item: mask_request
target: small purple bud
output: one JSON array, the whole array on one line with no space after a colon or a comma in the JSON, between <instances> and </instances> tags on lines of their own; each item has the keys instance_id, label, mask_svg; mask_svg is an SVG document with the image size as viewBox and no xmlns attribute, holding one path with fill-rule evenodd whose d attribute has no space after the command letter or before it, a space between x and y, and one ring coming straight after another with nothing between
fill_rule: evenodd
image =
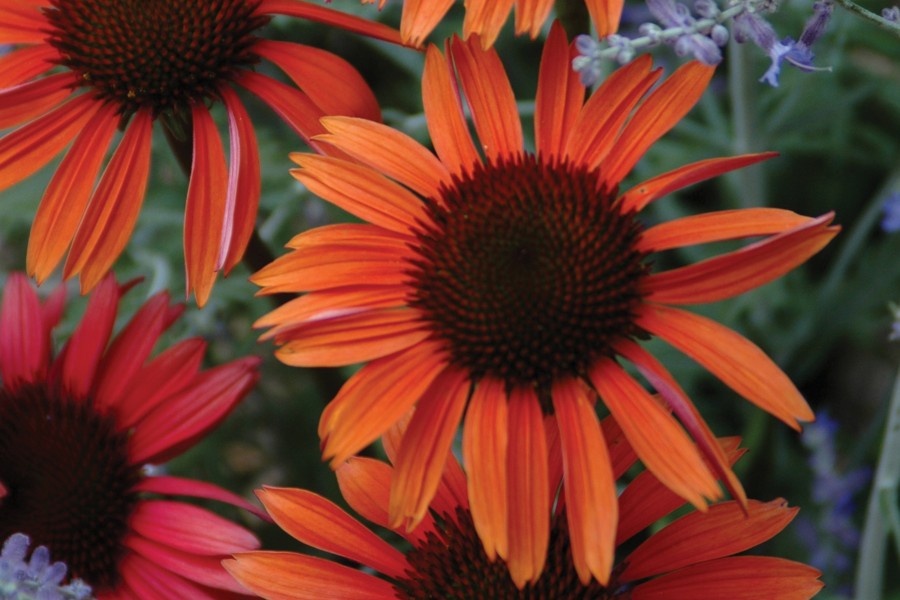
<instances>
[{"instance_id":1,"label":"small purple bud","mask_svg":"<svg viewBox=\"0 0 900 600\"><path fill-rule=\"evenodd\" d=\"M900 230L900 191L888 195L882 206L882 219L880 225L882 230L887 233L894 233Z\"/></svg>"},{"instance_id":2,"label":"small purple bud","mask_svg":"<svg viewBox=\"0 0 900 600\"><path fill-rule=\"evenodd\" d=\"M710 32L710 37L717 46L722 47L726 45L729 39L729 32L727 28L720 24L714 26Z\"/></svg>"},{"instance_id":3,"label":"small purple bud","mask_svg":"<svg viewBox=\"0 0 900 600\"><path fill-rule=\"evenodd\" d=\"M900 7L895 5L891 7L882 9L882 17L888 21L900 24Z\"/></svg>"},{"instance_id":4,"label":"small purple bud","mask_svg":"<svg viewBox=\"0 0 900 600\"><path fill-rule=\"evenodd\" d=\"M715 18L720 12L718 5L712 0L696 0L694 7L695 12L702 18Z\"/></svg>"},{"instance_id":5,"label":"small purple bud","mask_svg":"<svg viewBox=\"0 0 900 600\"><path fill-rule=\"evenodd\" d=\"M797 44L808 48L824 33L833 11L833 5L830 1L824 0L820 0L813 4L814 14L807 22Z\"/></svg>"},{"instance_id":6,"label":"small purple bud","mask_svg":"<svg viewBox=\"0 0 900 600\"><path fill-rule=\"evenodd\" d=\"M693 24L694 19L690 15L689 9L683 4L677 3L673 0L647 0L647 5L650 11L659 22L666 27L688 27Z\"/></svg>"},{"instance_id":7,"label":"small purple bud","mask_svg":"<svg viewBox=\"0 0 900 600\"><path fill-rule=\"evenodd\" d=\"M737 15L734 19L733 35L735 36L735 40L740 43L751 41L771 56L771 52L777 43L777 37L774 30L770 24L756 13L745 11Z\"/></svg>"}]
</instances>

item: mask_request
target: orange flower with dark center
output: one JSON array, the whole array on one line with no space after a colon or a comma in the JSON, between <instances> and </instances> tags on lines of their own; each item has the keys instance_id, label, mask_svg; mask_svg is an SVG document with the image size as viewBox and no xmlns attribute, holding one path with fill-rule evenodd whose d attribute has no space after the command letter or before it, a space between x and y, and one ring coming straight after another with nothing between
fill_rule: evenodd
<instances>
[{"instance_id":1,"label":"orange flower with dark center","mask_svg":"<svg viewBox=\"0 0 900 600\"><path fill-rule=\"evenodd\" d=\"M682 506L682 501L648 472L641 473L625 490L618 501L623 517L616 532L617 560L607 585L580 579L572 550L574 539L563 496L551 515L547 565L540 577L522 587L514 582L503 560L489 558L478 537L467 498L465 476L455 459L450 458L429 512L414 530L394 530L409 543L407 551L394 548L331 502L306 490L267 487L257 493L276 524L301 542L374 570L373 574L317 557L285 552L256 551L236 554L234 560L225 560L225 568L250 590L266 599L316 600L322 598L423 600L433 598L468 600L520 599L629 600L809 600L823 587L817 569L777 557L738 555L776 536L798 513L781 499L766 503L751 500L744 506L734 500L713 505L705 512L691 512L675 520L637 544L628 540ZM386 526L392 469L386 464L369 458L353 458L337 469L342 496L356 512L377 525ZM616 424L606 421L603 430L611 434L609 450L618 470L624 471L635 462L627 442L616 436ZM739 455L736 440L722 440L723 450L733 462ZM553 483L560 484L558 472Z\"/></svg>"},{"instance_id":2,"label":"orange flower with dark center","mask_svg":"<svg viewBox=\"0 0 900 600\"><path fill-rule=\"evenodd\" d=\"M184 452L227 416L256 381L258 358L248 358L206 371L199 370L206 344L197 339L187 339L150 359L150 354L160 335L178 318L183 308L171 306L164 292L151 298L111 342L110 338L120 297L130 286L119 287L110 275L101 281L91 297L83 319L61 352L54 357L50 337L62 314L65 294L62 287L42 305L22 274L12 274L3 289L0 330L0 540L22 532L68 565L70 575L85 580L100 598L157 598L161 592L175 598L201 597L217 590L241 591L218 564L231 552L256 548L259 543L250 532L206 510L169 498L187 496L224 501L255 512L250 503L214 485L170 476L148 476L143 465L164 462Z\"/></svg>"},{"instance_id":3,"label":"orange flower with dark center","mask_svg":"<svg viewBox=\"0 0 900 600\"><path fill-rule=\"evenodd\" d=\"M544 48L535 109L536 153L527 153L514 96L497 54L482 49L478 39L451 41L449 58L433 47L427 50L422 99L436 156L404 134L372 121L339 117L322 119L329 133L316 137L359 161L306 154L294 155L301 168L293 172L311 191L367 222L327 226L302 233L289 242L290 252L252 276L264 293L307 292L257 322L279 346L277 357L294 366L331 366L369 362L353 375L323 413L319 427L324 456L338 467L416 407L397 461L391 501L391 527L416 527L434 495L456 431L465 413L463 443L473 520L489 557L504 557L519 587L541 576L549 538L547 452L542 434L549 421L560 430L569 530L594 534L572 538L581 581L610 579L617 516L614 481L595 409L598 398L616 419L644 464L659 480L700 509L721 496L717 477L741 503L745 495L704 420L672 376L639 342L657 336L690 356L741 395L794 427L814 415L786 375L753 343L709 319L670 306L714 301L731 297L782 276L820 250L836 233L831 214L815 219L782 210L763 208L707 213L645 228L639 213L649 203L679 188L773 156L764 154L705 160L678 168L620 192L620 182L648 148L686 114L704 91L714 69L695 63L686 64L648 94L660 78L646 56L614 72L590 99L569 66L573 52L559 27L554 27ZM760 236L761 241L695 264L660 272L650 269L654 253L682 246ZM622 366L629 361L663 399L660 403ZM462 106L462 96L469 105L479 143L472 141Z\"/></svg>"},{"instance_id":4,"label":"orange flower with dark center","mask_svg":"<svg viewBox=\"0 0 900 600\"><path fill-rule=\"evenodd\" d=\"M71 144L44 194L29 239L27 271L43 282L67 253L64 276L80 275L82 292L93 289L124 249L140 211L149 175L152 123L159 118L172 138L193 145L190 180L185 213L184 244L189 293L193 288L199 305L205 304L219 270L229 271L240 261L254 228L260 192L260 171L257 144L251 120L234 89L237 85L257 95L305 140L323 131L318 120L323 115L350 115L378 120L380 112L373 94L351 64L329 53L299 44L263 39L260 30L274 14L309 19L397 43L400 35L388 27L299 0L203 0L187 3L180 0L0 0L0 44L16 44L16 49L0 59L0 128L17 128L0 140L0 191L28 177ZM229 123L229 160L208 107L223 104ZM299 88L291 87L253 70L262 59L276 64ZM117 126L125 128L122 138L100 176Z\"/></svg>"}]
</instances>

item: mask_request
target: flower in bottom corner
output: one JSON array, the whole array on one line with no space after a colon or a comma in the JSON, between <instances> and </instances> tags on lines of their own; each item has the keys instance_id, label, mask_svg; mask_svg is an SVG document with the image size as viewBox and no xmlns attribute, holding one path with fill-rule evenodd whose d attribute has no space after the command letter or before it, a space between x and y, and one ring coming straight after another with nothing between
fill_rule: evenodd
<instances>
[{"instance_id":1,"label":"flower in bottom corner","mask_svg":"<svg viewBox=\"0 0 900 600\"><path fill-rule=\"evenodd\" d=\"M616 533L617 561L606 586L593 579L584 584L573 561L571 542L578 533L569 529L564 494L559 498L552 519L547 565L540 577L521 588L515 584L503 559L489 559L477 535L467 500L465 474L454 458L450 458L427 516L415 530L393 529L407 541L405 552L394 547L328 500L306 490L268 487L257 494L276 523L299 541L366 567L366 572L327 559L290 552L257 551L240 553L224 563L227 570L252 592L270 600L336 598L353 600L438 598L468 600L510 599L677 600L807 600L823 587L818 569L776 557L739 554L772 538L792 520L798 511L779 499L770 502L748 501L745 508L735 500L714 504L705 512L694 511L674 520L638 544L628 541L685 503L646 470L637 476L619 497L621 517ZM376 459L355 457L336 470L343 497L356 512L379 526L388 527L388 500L392 467ZM633 466L636 457L615 422L608 418L603 425L618 475ZM732 463L742 452L734 439L719 442ZM555 472L555 490L560 488L561 473Z\"/></svg>"},{"instance_id":2,"label":"flower in bottom corner","mask_svg":"<svg viewBox=\"0 0 900 600\"><path fill-rule=\"evenodd\" d=\"M179 317L184 307L171 306L166 292L149 298L117 335L112 336L120 298L129 288L107 275L92 293L80 322L60 351L54 353L51 338L64 310L65 290L62 286L42 302L23 274L15 273L6 280L0 312L0 540L22 533L67 566L71 577L83 580L99 598L201 598L242 591L219 565L224 555L259 547L251 532L202 508L176 500L177 495L216 500L255 511L250 503L212 484L171 476L150 476L144 465L166 462L193 445L227 416L257 380L258 358L249 357L207 370L200 369L206 343L198 339L187 339L151 356L161 334Z\"/></svg>"}]
</instances>

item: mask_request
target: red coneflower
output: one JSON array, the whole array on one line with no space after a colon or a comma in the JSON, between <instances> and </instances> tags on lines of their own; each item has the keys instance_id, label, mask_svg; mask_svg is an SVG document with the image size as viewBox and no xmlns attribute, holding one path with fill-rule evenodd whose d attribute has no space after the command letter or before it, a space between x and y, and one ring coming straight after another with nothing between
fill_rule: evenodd
<instances>
[{"instance_id":1,"label":"red coneflower","mask_svg":"<svg viewBox=\"0 0 900 600\"><path fill-rule=\"evenodd\" d=\"M475 41L452 40L447 59L433 46L427 52L423 91L426 119L438 157L405 135L382 124L354 118L323 118L329 134L316 137L364 163L302 153L293 157L303 167L293 172L311 191L369 223L331 225L300 234L287 245L294 250L251 277L266 293L309 292L260 319L283 362L299 366L332 366L372 361L351 377L322 415L319 428L325 458L337 466L373 441L414 406L418 407L398 459L391 506L391 526L416 526L434 494L457 426L466 412L463 444L474 521L489 554L505 557L519 585L539 577L548 538L548 483L542 434L546 416L560 427L571 530L598 532L572 546L576 555L603 584L610 575L616 517L614 483L593 404L598 397L615 417L644 464L666 485L698 507L719 496L718 476L739 500L744 495L703 419L671 375L638 341L656 335L690 356L744 397L796 428L814 415L787 376L753 343L708 319L670 306L729 298L783 275L819 251L836 233L831 214L813 219L782 210L762 208L708 213L644 228L637 215L648 203L685 186L770 157L771 153L705 160L663 174L620 193L618 185L650 145L684 117L703 92L714 70L695 62L683 66L638 104L660 77L646 56L613 73L586 103L583 88L568 66L573 53L559 27L554 27L543 52L535 111L536 153L526 152L514 97L498 57ZM670 248L754 236L767 237L740 250L674 270L650 273L650 254ZM621 358L632 363L664 399L679 424L620 364ZM453 72L457 72L480 141L476 146L470 136Z\"/></svg>"},{"instance_id":2,"label":"red coneflower","mask_svg":"<svg viewBox=\"0 0 900 600\"><path fill-rule=\"evenodd\" d=\"M18 128L0 140L0 191L28 177L72 143L44 194L29 239L27 271L39 281L46 279L67 252L64 277L79 275L83 293L93 288L113 264L130 237L144 197L150 166L151 127L158 118L169 125L170 134L193 140L193 157L185 213L184 244L188 291L193 289L199 305L205 304L219 269L228 272L241 259L254 227L260 189L258 149L252 124L235 90L236 85L256 94L303 138L322 132L318 118L337 114L379 119L379 110L371 90L349 63L327 52L299 44L261 39L255 34L275 14L314 20L399 44L399 35L390 28L299 0L202 0L190 3L170 0L0 0L0 44L15 44L17 49L0 59L0 128ZM228 163L208 105L222 102L228 115L230 156ZM294 88L251 70L262 58L278 65L301 89ZM116 127L125 125L122 138L98 182Z\"/></svg>"},{"instance_id":3,"label":"red coneflower","mask_svg":"<svg viewBox=\"0 0 900 600\"><path fill-rule=\"evenodd\" d=\"M258 358L246 358L207 371L199 370L206 345L200 339L188 339L150 358L150 354L159 337L183 312L163 292L150 298L116 337L110 340L120 296L130 286L119 286L110 275L103 279L92 294L80 324L62 350L54 356L50 337L63 312L65 293L61 287L42 305L23 274L12 274L3 288L0 328L0 540L22 532L68 566L72 577L84 579L99 598L210 598L220 590L241 591L219 564L224 555L259 547L254 534L206 510L171 499L176 495L218 500L253 510L248 502L211 484L172 476L148 476L142 466L167 461L193 445L228 414L257 380Z\"/></svg>"},{"instance_id":4,"label":"red coneflower","mask_svg":"<svg viewBox=\"0 0 900 600\"><path fill-rule=\"evenodd\" d=\"M478 538L467 498L465 477L454 458L450 459L428 514L413 531L396 530L412 547L404 553L394 548L328 500L305 490L267 487L257 493L270 515L282 529L303 543L350 560L376 571L373 575L325 559L295 553L259 551L238 554L223 563L228 571L249 589L264 598L297 600L325 598L366 599L415 599L442 598L466 600L549 598L608 600L808 600L823 587L816 569L788 560L765 556L733 556L776 536L798 512L781 499L766 503L751 500L744 506L734 500L713 505L705 512L693 512L676 520L649 537L630 552L621 551L607 585L581 579L571 548L576 544L575 532L565 518L565 499L560 500L551 519L547 567L541 576L523 588L515 584L502 560L489 558ZM373 459L355 457L336 470L343 496L355 511L377 525L388 526L391 467ZM620 497L621 518L616 536L617 546L677 509L682 502L648 472L641 473ZM620 472L635 462L626 441L614 439L608 448ZM735 440L723 441L731 460L739 454ZM614 434L615 423L604 422L604 430ZM552 481L559 488L559 472Z\"/></svg>"},{"instance_id":5,"label":"red coneflower","mask_svg":"<svg viewBox=\"0 0 900 600\"><path fill-rule=\"evenodd\" d=\"M554 4L553 0L466 0L463 27L463 37L467 38L474 34L479 34L484 49L492 46L515 5L515 31L517 35L528 33L533 40L537 36L547 19ZM454 0L403 0L400 30L403 42L420 47L453 5ZM599 38L617 32L624 0L584 0ZM387 0L379 0L380 10ZM376 0L361 0L368 5Z\"/></svg>"}]
</instances>

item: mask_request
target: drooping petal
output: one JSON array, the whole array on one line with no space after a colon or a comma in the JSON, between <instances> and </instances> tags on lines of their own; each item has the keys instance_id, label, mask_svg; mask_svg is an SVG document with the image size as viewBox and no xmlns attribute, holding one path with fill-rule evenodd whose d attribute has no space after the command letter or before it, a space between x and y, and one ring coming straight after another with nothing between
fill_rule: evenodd
<instances>
[{"instance_id":1,"label":"drooping petal","mask_svg":"<svg viewBox=\"0 0 900 600\"><path fill-rule=\"evenodd\" d=\"M45 330L41 312L41 306L36 293L22 273L10 273L2 290L2 305L0 305L0 375L4 386L13 387L22 383L33 382L47 367L51 331Z\"/></svg>"},{"instance_id":2,"label":"drooping petal","mask_svg":"<svg viewBox=\"0 0 900 600\"><path fill-rule=\"evenodd\" d=\"M0 93L0 129L6 129L22 124L51 110L72 94L74 78L71 72L65 72L52 75L3 89Z\"/></svg>"},{"instance_id":3,"label":"drooping petal","mask_svg":"<svg viewBox=\"0 0 900 600\"><path fill-rule=\"evenodd\" d=\"M576 50L568 44L565 33L558 22L554 22L544 47L540 68L534 116L535 142L538 153L546 159L563 156L584 100L585 89L578 76L570 67L572 58L577 54Z\"/></svg>"},{"instance_id":4,"label":"drooping petal","mask_svg":"<svg viewBox=\"0 0 900 600\"><path fill-rule=\"evenodd\" d=\"M150 169L152 116L149 110L140 110L134 116L110 161L92 197L74 238L64 269L64 277L67 279L79 273L82 294L89 292L108 271L128 241L138 216L144 197Z\"/></svg>"},{"instance_id":5,"label":"drooping petal","mask_svg":"<svg viewBox=\"0 0 900 600\"><path fill-rule=\"evenodd\" d=\"M291 174L305 185L311 192L333 204L370 223L401 234L410 234L418 221L427 221L427 215L424 203L410 191L370 168L346 161L318 155L295 153L290 157L303 168L291 170Z\"/></svg>"},{"instance_id":6,"label":"drooping petal","mask_svg":"<svg viewBox=\"0 0 900 600\"><path fill-rule=\"evenodd\" d=\"M119 566L124 585L134 594L126 594L125 598L145 600L168 600L172 598L189 598L199 600L215 600L215 596L211 592L164 568L152 561L146 559L138 553L128 553ZM101 592L100 598L108 600ZM118 588L113 593L119 593Z\"/></svg>"},{"instance_id":7,"label":"drooping petal","mask_svg":"<svg viewBox=\"0 0 900 600\"><path fill-rule=\"evenodd\" d=\"M145 500L137 504L130 518L130 527L136 533L150 540L158 542L180 551L202 555L215 555L230 554L237 551L256 549L260 543L252 533L230 521L202 508L180 502L164 500Z\"/></svg>"},{"instance_id":8,"label":"drooping petal","mask_svg":"<svg viewBox=\"0 0 900 600\"><path fill-rule=\"evenodd\" d=\"M59 52L54 48L46 44L42 44L34 46L27 46L12 50L0 58L0 88L4 89L12 87L29 80L53 68L56 60L60 59Z\"/></svg>"},{"instance_id":9,"label":"drooping petal","mask_svg":"<svg viewBox=\"0 0 900 600\"><path fill-rule=\"evenodd\" d=\"M342 598L358 600L384 600L395 597L392 584L385 580L327 559L292 553L266 551L268 552L236 553L234 558L223 561L224 568L245 587L262 597L272 600L321 600L325 598Z\"/></svg>"},{"instance_id":10,"label":"drooping petal","mask_svg":"<svg viewBox=\"0 0 900 600\"><path fill-rule=\"evenodd\" d=\"M431 383L446 366L446 359L438 345L432 342L423 342L403 351L371 362L349 379L335 398L323 412L319 426L319 434L323 442L323 459L330 460L333 468L375 440L392 424L399 420L419 400Z\"/></svg>"},{"instance_id":11,"label":"drooping petal","mask_svg":"<svg viewBox=\"0 0 900 600\"><path fill-rule=\"evenodd\" d=\"M348 154L358 161L371 167L427 198L440 198L441 184L451 184L449 171L431 152L407 135L389 126L361 119L345 117L328 117L322 119L322 124L329 133L315 138Z\"/></svg>"},{"instance_id":12,"label":"drooping petal","mask_svg":"<svg viewBox=\"0 0 900 600\"><path fill-rule=\"evenodd\" d=\"M549 538L550 497L548 476L546 439L540 405L533 391L517 388L511 392L508 409L508 425L509 435L508 458L509 553L507 562L513 582L520 590L526 583L536 581L544 569Z\"/></svg>"},{"instance_id":13,"label":"drooping petal","mask_svg":"<svg viewBox=\"0 0 900 600\"><path fill-rule=\"evenodd\" d=\"M347 558L394 578L401 577L409 566L403 554L383 540L329 500L306 490L268 486L256 492L270 515L283 530L298 540L321 550Z\"/></svg>"},{"instance_id":14,"label":"drooping petal","mask_svg":"<svg viewBox=\"0 0 900 600\"><path fill-rule=\"evenodd\" d=\"M618 365L611 360L603 359L591 370L589 376L604 402L624 432L629 442L647 468L669 488L702 510L706 507L705 498L714 499L720 496L721 492L696 448L668 412L664 409Z\"/></svg>"},{"instance_id":15,"label":"drooping petal","mask_svg":"<svg viewBox=\"0 0 900 600\"><path fill-rule=\"evenodd\" d=\"M124 544L149 562L170 572L202 585L244 594L246 590L221 566L222 556L202 556L177 550L164 543L155 542L139 536L130 536L125 539Z\"/></svg>"},{"instance_id":16,"label":"drooping petal","mask_svg":"<svg viewBox=\"0 0 900 600\"><path fill-rule=\"evenodd\" d=\"M228 113L230 151L228 181L221 244L216 270L224 269L226 276L242 258L255 226L261 188L259 152L256 136L249 115L235 92L228 86L222 86L220 93Z\"/></svg>"},{"instance_id":17,"label":"drooping petal","mask_svg":"<svg viewBox=\"0 0 900 600\"><path fill-rule=\"evenodd\" d=\"M101 104L87 94L81 94L48 113L8 134L0 140L0 192L29 177L49 162L71 142L100 108Z\"/></svg>"},{"instance_id":18,"label":"drooping petal","mask_svg":"<svg viewBox=\"0 0 900 600\"><path fill-rule=\"evenodd\" d=\"M290 0L262 0L255 14L277 14L305 19L333 26L369 37L397 44L401 43L399 32L379 22L344 13L306 1Z\"/></svg>"},{"instance_id":19,"label":"drooping petal","mask_svg":"<svg viewBox=\"0 0 900 600\"><path fill-rule=\"evenodd\" d=\"M643 182L625 192L618 200L619 206L623 212L631 210L640 211L649 203L672 192L730 171L748 166L778 155L773 151L732 157L708 159L688 164Z\"/></svg>"},{"instance_id":20,"label":"drooping petal","mask_svg":"<svg viewBox=\"0 0 900 600\"><path fill-rule=\"evenodd\" d=\"M618 513L616 490L607 449L594 409L579 381L571 380L557 384L552 391L553 406L559 429L563 461L568 527L573 561L580 580L586 586L594 576L602 585L607 585L612 569L615 551L614 543Z\"/></svg>"},{"instance_id":21,"label":"drooping petal","mask_svg":"<svg viewBox=\"0 0 900 600\"><path fill-rule=\"evenodd\" d=\"M659 305L646 304L639 309L637 324L651 333L660 337L695 360L743 397L780 419L795 429L799 429L798 420L809 421L814 419L813 413L799 392L784 373L754 344L742 336L710 319L684 311Z\"/></svg>"},{"instance_id":22,"label":"drooping petal","mask_svg":"<svg viewBox=\"0 0 900 600\"><path fill-rule=\"evenodd\" d=\"M115 105L105 103L93 117L76 139L56 170L39 205L30 234L27 253L27 271L40 282L46 280L61 260L75 235L92 193L111 140L119 121Z\"/></svg>"},{"instance_id":23,"label":"drooping petal","mask_svg":"<svg viewBox=\"0 0 900 600\"><path fill-rule=\"evenodd\" d=\"M471 514L475 528L490 560L508 555L508 475L507 471L508 429L508 407L503 381L484 376L476 385L466 413L462 449L468 477L468 491Z\"/></svg>"},{"instance_id":24,"label":"drooping petal","mask_svg":"<svg viewBox=\"0 0 900 600\"><path fill-rule=\"evenodd\" d=\"M682 567L728 556L747 550L771 538L783 529L798 512L798 508L789 508L784 500L779 499L764 503L750 499L746 509L736 502L725 502L712 506L705 513L693 512L683 516L649 538L630 554L626 561L626 566L621 575L622 581L633 581L678 569Z\"/></svg>"},{"instance_id":25,"label":"drooping petal","mask_svg":"<svg viewBox=\"0 0 900 600\"><path fill-rule=\"evenodd\" d=\"M618 31L619 24L624 4L624 0L585 0L588 10L596 31L596 35L602 39Z\"/></svg>"},{"instance_id":26,"label":"drooping petal","mask_svg":"<svg viewBox=\"0 0 900 600\"><path fill-rule=\"evenodd\" d=\"M718 211L693 215L654 225L643 232L636 246L641 251L652 252L704 243L755 236L775 234L807 223L813 219L784 209L766 208L750 208L744 209Z\"/></svg>"},{"instance_id":27,"label":"drooping petal","mask_svg":"<svg viewBox=\"0 0 900 600\"><path fill-rule=\"evenodd\" d=\"M482 48L486 50L492 46L509 15L515 0L468 0L465 5L466 9L463 26L463 36L467 39L474 34L479 34Z\"/></svg>"},{"instance_id":28,"label":"drooping petal","mask_svg":"<svg viewBox=\"0 0 900 600\"><path fill-rule=\"evenodd\" d=\"M418 47L422 45L426 37L431 33L447 12L453 3L453 0L404 0L403 5L403 11L401 17L401 37L405 43Z\"/></svg>"},{"instance_id":29,"label":"drooping petal","mask_svg":"<svg viewBox=\"0 0 900 600\"><path fill-rule=\"evenodd\" d=\"M214 500L234 505L254 514L267 522L272 521L263 510L243 498L216 485L201 481L172 476L149 476L142 479L133 489L137 491L166 495L180 495Z\"/></svg>"},{"instance_id":30,"label":"drooping petal","mask_svg":"<svg viewBox=\"0 0 900 600\"><path fill-rule=\"evenodd\" d=\"M726 558L686 567L638 585L631 593L632 600L694 600L699 597L708 600L768 600L774 598L781 600L808 600L814 596L825 586L818 578L822 575L818 570L803 564L779 558L763 556L740 556Z\"/></svg>"},{"instance_id":31,"label":"drooping petal","mask_svg":"<svg viewBox=\"0 0 900 600\"><path fill-rule=\"evenodd\" d=\"M456 79L452 74L447 60L433 44L427 49L424 70L422 78L422 97L428 130L437 155L453 174L459 175L470 169L482 160L474 145L463 111Z\"/></svg>"},{"instance_id":32,"label":"drooping petal","mask_svg":"<svg viewBox=\"0 0 900 600\"><path fill-rule=\"evenodd\" d=\"M476 41L463 42L455 38L451 40L450 47L454 65L458 72L463 91L471 110L473 122L483 151L486 157L492 160L519 155L523 150L523 137L519 112L512 89L502 63L494 50L484 51Z\"/></svg>"},{"instance_id":33,"label":"drooping petal","mask_svg":"<svg viewBox=\"0 0 900 600\"><path fill-rule=\"evenodd\" d=\"M327 115L339 115L364 118L379 122L381 117L379 105L371 89L359 73L350 63L334 54L314 47L290 42L283 42L268 40L258 40L253 47L253 52L274 63L288 74L292 81Z\"/></svg>"},{"instance_id":34,"label":"drooping petal","mask_svg":"<svg viewBox=\"0 0 900 600\"><path fill-rule=\"evenodd\" d=\"M833 218L833 212L824 216L736 251L686 266L650 275L642 283L645 298L650 301L671 304L691 304L711 302L732 297L768 283L794 269L822 249L838 232L840 228L828 226Z\"/></svg>"},{"instance_id":35,"label":"drooping petal","mask_svg":"<svg viewBox=\"0 0 900 600\"><path fill-rule=\"evenodd\" d=\"M634 114L617 141L615 150L604 163L603 179L611 184L619 183L643 155L649 147L683 118L700 98L713 74L715 68L693 61L679 68L657 88L651 94L641 105Z\"/></svg>"},{"instance_id":36,"label":"drooping petal","mask_svg":"<svg viewBox=\"0 0 900 600\"><path fill-rule=\"evenodd\" d=\"M431 385L420 398L403 438L396 461L391 490L390 524L393 529L413 530L424 517L436 492L450 452L451 445L469 395L470 383L467 372L448 368L435 378Z\"/></svg>"}]
</instances>

